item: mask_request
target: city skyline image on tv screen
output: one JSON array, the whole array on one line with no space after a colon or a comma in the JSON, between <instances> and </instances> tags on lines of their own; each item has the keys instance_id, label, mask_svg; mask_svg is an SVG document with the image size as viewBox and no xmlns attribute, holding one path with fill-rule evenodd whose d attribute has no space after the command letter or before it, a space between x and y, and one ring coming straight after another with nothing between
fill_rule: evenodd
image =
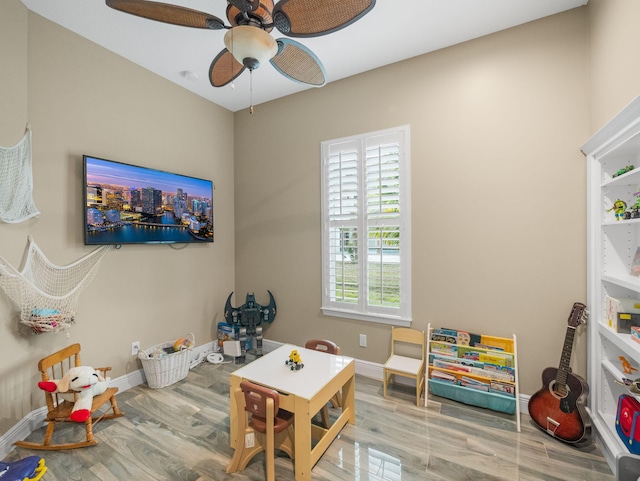
<instances>
[{"instance_id":1,"label":"city skyline image on tv screen","mask_svg":"<svg viewBox=\"0 0 640 481\"><path fill-rule=\"evenodd\" d=\"M84 155L85 186L84 201L85 232L84 236L86 245L153 243L200 243L213 242L214 236L213 207L213 181Z\"/></svg>"}]
</instances>

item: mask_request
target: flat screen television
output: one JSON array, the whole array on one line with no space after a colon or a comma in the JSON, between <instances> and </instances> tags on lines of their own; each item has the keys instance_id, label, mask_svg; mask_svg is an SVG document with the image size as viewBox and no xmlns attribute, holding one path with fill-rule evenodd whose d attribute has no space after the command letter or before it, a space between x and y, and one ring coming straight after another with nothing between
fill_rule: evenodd
<instances>
[{"instance_id":1,"label":"flat screen television","mask_svg":"<svg viewBox=\"0 0 640 481\"><path fill-rule=\"evenodd\" d=\"M213 197L213 181L201 179L168 172L84 155L84 245L167 243L211 243L214 239Z\"/></svg>"}]
</instances>

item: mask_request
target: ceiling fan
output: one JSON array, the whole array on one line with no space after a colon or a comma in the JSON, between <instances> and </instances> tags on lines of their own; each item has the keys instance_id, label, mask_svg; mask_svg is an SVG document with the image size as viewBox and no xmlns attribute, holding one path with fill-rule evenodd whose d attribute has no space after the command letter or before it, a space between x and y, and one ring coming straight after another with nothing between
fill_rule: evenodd
<instances>
[{"instance_id":1,"label":"ceiling fan","mask_svg":"<svg viewBox=\"0 0 640 481\"><path fill-rule=\"evenodd\" d=\"M105 0L107 6L129 14L174 25L211 30L227 30L224 39L225 48L213 59L209 71L209 79L213 87L221 87L230 83L246 69L252 71L268 61L284 76L301 83L317 87L323 86L326 82L326 75L322 63L307 47L289 38L274 39L270 33L274 28L288 37L317 37L337 31L357 21L374 7L376 0L281 0L274 5L274 0L227 0L226 17L230 25L225 25L223 20L207 13L180 6L146 0Z\"/></svg>"}]
</instances>

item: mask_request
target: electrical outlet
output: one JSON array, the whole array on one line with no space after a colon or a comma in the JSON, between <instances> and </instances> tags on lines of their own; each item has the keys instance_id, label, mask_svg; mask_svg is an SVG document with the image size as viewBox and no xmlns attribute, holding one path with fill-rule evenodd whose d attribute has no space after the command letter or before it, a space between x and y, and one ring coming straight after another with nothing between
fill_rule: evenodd
<instances>
[{"instance_id":1,"label":"electrical outlet","mask_svg":"<svg viewBox=\"0 0 640 481\"><path fill-rule=\"evenodd\" d=\"M136 356L138 353L140 349L140 341L133 341L131 345L131 354L132 356Z\"/></svg>"},{"instance_id":2,"label":"electrical outlet","mask_svg":"<svg viewBox=\"0 0 640 481\"><path fill-rule=\"evenodd\" d=\"M367 335L365 334L360 334L359 337L359 343L360 347L367 347Z\"/></svg>"}]
</instances>

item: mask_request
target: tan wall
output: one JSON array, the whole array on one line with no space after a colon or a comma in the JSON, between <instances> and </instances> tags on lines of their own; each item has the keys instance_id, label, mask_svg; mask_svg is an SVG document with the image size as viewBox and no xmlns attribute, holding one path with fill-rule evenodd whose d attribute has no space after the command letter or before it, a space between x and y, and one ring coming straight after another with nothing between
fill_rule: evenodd
<instances>
[{"instance_id":1,"label":"tan wall","mask_svg":"<svg viewBox=\"0 0 640 481\"><path fill-rule=\"evenodd\" d=\"M0 356L0 435L44 401L36 386L38 359L73 342L82 343L85 364L113 366L114 378L142 367L130 354L130 342L139 340L144 348L194 332L198 345L213 340L215 323L223 317L224 301L234 285L233 114L26 10L19 0L5 0L0 3L0 50L3 60L0 94L0 145L13 145L22 135L27 118L33 127L34 200L41 213L40 217L20 224L0 224L0 256L19 268L30 234L54 264L67 265L93 250L82 243L82 153L214 180L216 187L214 198L216 239L214 245L191 245L179 250L166 245L126 246L106 254L96 278L81 297L75 324L67 338L64 334L23 335L18 330L18 323L4 294L0 298L0 339L4 340Z\"/></svg>"},{"instance_id":2,"label":"tan wall","mask_svg":"<svg viewBox=\"0 0 640 481\"><path fill-rule=\"evenodd\" d=\"M637 23L640 18L640 2L624 0L590 0L588 5L590 37L590 66L589 77L591 81L590 103L591 115L591 133L596 131L640 94L640 60L638 56L638 46L640 42L640 30Z\"/></svg>"},{"instance_id":3,"label":"tan wall","mask_svg":"<svg viewBox=\"0 0 640 481\"><path fill-rule=\"evenodd\" d=\"M211 339L228 291L237 290L240 305L247 291L255 291L259 303L267 301L266 288L275 293L280 311L266 338L300 343L313 336L335 338L349 356L382 363L388 354L389 326L323 317L320 313L320 141L405 124L411 124L413 177L414 326L424 328L427 322L506 336L518 334L523 392L538 390L541 368L558 363L570 304L585 297L584 164L577 147L638 94L638 65L635 54L639 33L634 24L640 5L626 0L591 0L588 6L257 107L254 115L228 113L31 13L17 0L0 2L0 106L0 146L14 145L30 121L34 132L34 197L42 216L20 224L0 224L0 255L18 267L30 234L56 264L67 264L90 251L81 238L81 153L87 153L213 179L216 183L216 243L210 247L192 246L181 252L165 246L133 246L110 252L80 303L77 323L70 335L18 335L9 300L0 293L0 336L5 342L0 358L0 435L42 402L35 388L34 365L40 357L71 342L82 342L87 363L113 365L115 377L139 367L128 354L131 340L140 340L144 347L193 331L201 343ZM573 362L576 372L585 374L585 331L579 332ZM368 334L369 348L357 347L358 333ZM228 141L235 132L235 167L233 172L234 146ZM235 177L235 247L234 242L234 173Z\"/></svg>"},{"instance_id":4,"label":"tan wall","mask_svg":"<svg viewBox=\"0 0 640 481\"><path fill-rule=\"evenodd\" d=\"M320 141L406 124L411 126L413 253L413 327L425 330L427 323L502 336L518 336L522 390L530 394L541 387L540 375L543 367L558 366L569 312L574 301L585 301L585 165L579 147L588 135L587 44L587 11L581 8L330 84L325 87L258 106L253 116L244 111L236 113L236 289L241 295L250 290L266 301L266 288L275 294L279 309L275 322L266 329L266 338L302 344L308 338L323 337L337 341L347 355L382 364L389 355L390 326L322 316L321 311ZM586 330L578 333L574 370L585 375ZM357 347L359 333L368 335L368 348Z\"/></svg>"}]
</instances>

